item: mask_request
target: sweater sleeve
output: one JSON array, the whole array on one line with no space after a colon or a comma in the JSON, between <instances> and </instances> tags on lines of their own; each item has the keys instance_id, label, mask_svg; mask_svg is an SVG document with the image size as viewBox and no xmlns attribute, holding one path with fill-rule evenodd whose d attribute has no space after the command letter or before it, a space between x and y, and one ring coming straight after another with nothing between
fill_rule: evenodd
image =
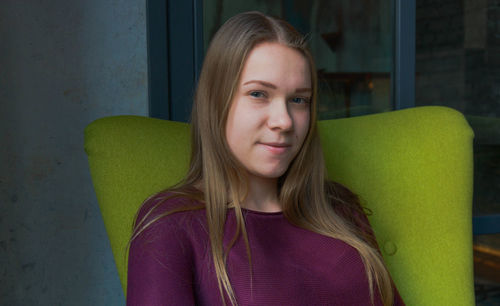
<instances>
[{"instance_id":1,"label":"sweater sleeve","mask_svg":"<svg viewBox=\"0 0 500 306\"><path fill-rule=\"evenodd\" d=\"M191 244L186 232L176 218L177 213L159 219L148 227L131 242L128 261L127 305L194 305L193 278L193 258ZM138 218L139 222L158 200L154 198L147 201L139 212ZM158 211L166 211L157 208L146 218L146 222L158 215Z\"/></svg>"}]
</instances>

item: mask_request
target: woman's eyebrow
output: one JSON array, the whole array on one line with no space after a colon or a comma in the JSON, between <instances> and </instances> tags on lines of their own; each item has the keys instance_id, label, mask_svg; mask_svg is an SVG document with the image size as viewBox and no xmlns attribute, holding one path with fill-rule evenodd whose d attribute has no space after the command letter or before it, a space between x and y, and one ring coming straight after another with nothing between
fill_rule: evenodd
<instances>
[{"instance_id":1,"label":"woman's eyebrow","mask_svg":"<svg viewBox=\"0 0 500 306\"><path fill-rule=\"evenodd\" d=\"M277 89L277 86L271 83L259 80L251 80L244 83L243 86L248 84L255 83L260 84L266 87L274 89ZM312 92L312 89L310 88L298 88L294 91L297 93L304 92Z\"/></svg>"},{"instance_id":2,"label":"woman's eyebrow","mask_svg":"<svg viewBox=\"0 0 500 306\"><path fill-rule=\"evenodd\" d=\"M277 86L271 83L259 80L250 80L252 81L248 81L243 84L244 85L246 85L252 83L257 83L262 85L266 87L272 88L273 89L277 89Z\"/></svg>"}]
</instances>

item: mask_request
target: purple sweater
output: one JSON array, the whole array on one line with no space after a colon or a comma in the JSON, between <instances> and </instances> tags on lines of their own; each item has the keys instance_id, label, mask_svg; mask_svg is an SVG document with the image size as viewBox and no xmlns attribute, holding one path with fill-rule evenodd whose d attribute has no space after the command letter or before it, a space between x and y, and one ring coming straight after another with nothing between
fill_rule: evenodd
<instances>
[{"instance_id":1,"label":"purple sweater","mask_svg":"<svg viewBox=\"0 0 500 306\"><path fill-rule=\"evenodd\" d=\"M369 289L364 267L360 257L356 250L342 241L334 239L294 226L285 219L282 213L265 213L248 210L243 210L251 251L253 270L252 280L244 241L241 237L230 251L227 261L228 274L239 305L370 305ZM128 274L127 305L222 305L209 246L208 230L205 217L205 209L176 213L161 219L148 228L131 243L128 262ZM236 221L234 210L230 208L225 228L224 245L228 244L234 233ZM154 212L153 216L176 207L184 200L178 199L171 199ZM143 207L139 213L139 221L151 207L158 202L158 197L153 197ZM395 305L404 305L396 291ZM376 293L375 305L381 305L379 297Z\"/></svg>"}]
</instances>

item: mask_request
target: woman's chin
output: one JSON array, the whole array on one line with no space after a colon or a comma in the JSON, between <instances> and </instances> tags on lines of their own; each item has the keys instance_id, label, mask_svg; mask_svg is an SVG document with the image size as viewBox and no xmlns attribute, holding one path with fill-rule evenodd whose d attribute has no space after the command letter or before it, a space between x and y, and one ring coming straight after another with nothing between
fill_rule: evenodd
<instances>
[{"instance_id":1,"label":"woman's chin","mask_svg":"<svg viewBox=\"0 0 500 306\"><path fill-rule=\"evenodd\" d=\"M288 167L275 167L277 168L269 169L261 169L254 171L251 172L252 175L262 178L273 179L277 179L281 177L286 171Z\"/></svg>"}]
</instances>

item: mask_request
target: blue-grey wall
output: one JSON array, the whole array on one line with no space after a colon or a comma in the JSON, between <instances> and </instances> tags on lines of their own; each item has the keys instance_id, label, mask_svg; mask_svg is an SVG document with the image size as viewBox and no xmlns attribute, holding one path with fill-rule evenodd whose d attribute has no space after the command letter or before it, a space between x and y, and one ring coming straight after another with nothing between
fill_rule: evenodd
<instances>
[{"instance_id":1,"label":"blue-grey wall","mask_svg":"<svg viewBox=\"0 0 500 306\"><path fill-rule=\"evenodd\" d=\"M1 0L0 5L0 305L122 305L124 299L89 174L86 156L83 149L83 128L99 117L124 114L147 115L147 62L145 0L83 0L77 1L55 0L35 1Z\"/></svg>"}]
</instances>

